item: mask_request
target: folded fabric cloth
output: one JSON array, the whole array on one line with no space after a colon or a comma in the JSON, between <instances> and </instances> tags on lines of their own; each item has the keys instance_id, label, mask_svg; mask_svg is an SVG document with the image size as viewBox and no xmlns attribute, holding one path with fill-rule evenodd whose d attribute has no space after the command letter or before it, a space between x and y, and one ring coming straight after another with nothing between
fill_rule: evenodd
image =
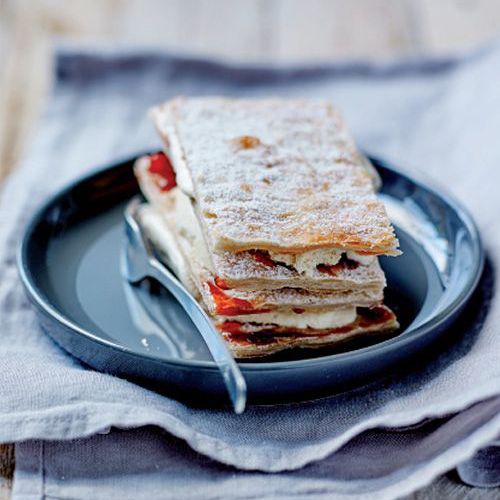
<instances>
[{"instance_id":1,"label":"folded fabric cloth","mask_svg":"<svg viewBox=\"0 0 500 500\"><path fill-rule=\"evenodd\" d=\"M186 498L203 500L209 498L251 499L300 498L330 499L335 498L392 498L404 495L433 476L436 469L448 466L458 458L467 446L463 439L463 430L473 428L479 423L475 420L483 413L498 411L498 405L490 401L475 406L450 419L429 423L419 428L388 432L380 430L368 431L358 436L337 452L320 461L293 472L269 474L257 471L241 471L198 454L181 441L155 428L150 427L132 431L113 431L109 434L67 442L57 441L32 441L18 447L16 455L17 464L14 498L90 498L98 500L113 498L129 499ZM446 443L448 452L436 458L435 450ZM446 498L436 493L435 498Z\"/></svg>"},{"instance_id":2,"label":"folded fabric cloth","mask_svg":"<svg viewBox=\"0 0 500 500\"><path fill-rule=\"evenodd\" d=\"M500 224L497 200L500 152L496 145L500 121L500 47L496 46L465 58L406 62L383 65L358 63L306 68L244 68L157 53L61 50L57 55L55 87L37 134L21 168L5 183L0 200L0 442L18 442L14 498L83 498L136 497L143 492L149 497L264 497L305 496L329 498L370 494L370 498L392 498L415 490L470 457L500 434L499 296L494 294L494 272L500 261ZM239 417L225 410L193 409L121 379L90 370L61 351L40 330L20 284L15 266L15 250L26 218L46 195L99 163L160 146L146 117L147 107L177 94L278 95L322 96L336 101L364 150L387 159L404 168L419 167L453 192L472 210L482 232L489 257L478 291L459 324L450 330L446 345L437 347L417 374L389 374L385 380L319 401L275 407L253 407ZM106 433L112 428L130 429L151 425L169 432L149 429ZM412 427L434 417L442 419L417 428Z\"/></svg>"}]
</instances>

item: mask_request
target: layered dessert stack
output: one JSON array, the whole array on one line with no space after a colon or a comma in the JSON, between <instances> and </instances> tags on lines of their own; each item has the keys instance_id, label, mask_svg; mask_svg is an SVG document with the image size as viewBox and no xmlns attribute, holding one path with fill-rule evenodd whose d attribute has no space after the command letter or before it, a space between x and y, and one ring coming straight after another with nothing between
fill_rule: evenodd
<instances>
[{"instance_id":1,"label":"layered dessert stack","mask_svg":"<svg viewBox=\"0 0 500 500\"><path fill-rule=\"evenodd\" d=\"M399 326L394 313L383 304L384 274L376 258L380 255L398 255L398 243L384 207L375 195L372 177L338 113L329 102L314 100L192 98L177 98L154 108L151 115L164 144L164 152L140 158L134 167L140 186L149 203L141 212L141 222L160 253L167 254L181 280L203 304L236 357L241 358L267 355L291 347L323 347L364 335L394 331Z\"/></svg>"}]
</instances>

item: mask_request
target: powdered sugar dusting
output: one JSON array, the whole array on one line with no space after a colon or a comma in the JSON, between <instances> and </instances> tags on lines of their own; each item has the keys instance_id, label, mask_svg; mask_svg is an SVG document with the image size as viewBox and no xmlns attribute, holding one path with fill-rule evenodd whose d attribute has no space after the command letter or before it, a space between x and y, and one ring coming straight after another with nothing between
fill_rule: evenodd
<instances>
[{"instance_id":1,"label":"powdered sugar dusting","mask_svg":"<svg viewBox=\"0 0 500 500\"><path fill-rule=\"evenodd\" d=\"M166 130L175 130L184 149L183 153L191 173L200 215L212 249L236 250L253 248L282 249L301 251L306 248L330 247L391 253L398 245L383 205L376 199L371 180L339 115L329 103L317 100L231 100L220 98L182 98L171 101L156 109L154 114L158 129L166 136Z\"/></svg>"}]
</instances>

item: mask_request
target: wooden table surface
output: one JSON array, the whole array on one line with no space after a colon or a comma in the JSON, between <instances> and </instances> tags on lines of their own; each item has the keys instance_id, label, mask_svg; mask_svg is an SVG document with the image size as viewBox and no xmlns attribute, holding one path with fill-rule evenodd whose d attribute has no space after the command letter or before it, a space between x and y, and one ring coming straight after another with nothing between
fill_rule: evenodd
<instances>
[{"instance_id":1,"label":"wooden table surface","mask_svg":"<svg viewBox=\"0 0 500 500\"><path fill-rule=\"evenodd\" d=\"M15 168L32 132L50 82L51 60L51 44L55 36L81 42L117 41L242 61L328 61L351 57L384 58L420 54L439 54L471 49L500 35L500 0L71 0L0 0L0 181ZM459 484L452 473L408 498L500 498L500 491L469 488ZM14 446L0 444L0 500L10 499L14 459Z\"/></svg>"}]
</instances>

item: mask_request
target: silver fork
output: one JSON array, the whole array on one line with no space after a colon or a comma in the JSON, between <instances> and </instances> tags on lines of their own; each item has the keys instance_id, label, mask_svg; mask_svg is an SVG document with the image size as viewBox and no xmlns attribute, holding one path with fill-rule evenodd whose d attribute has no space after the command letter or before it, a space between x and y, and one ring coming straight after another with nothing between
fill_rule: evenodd
<instances>
[{"instance_id":1,"label":"silver fork","mask_svg":"<svg viewBox=\"0 0 500 500\"><path fill-rule=\"evenodd\" d=\"M142 232L138 214L141 204L140 199L134 198L128 204L125 211L126 242L125 251L125 259L123 259L123 276L132 284L137 284L149 277L155 279L170 291L189 316L201 334L222 376L235 412L239 414L245 410L247 389L246 383L239 368L221 336L204 310L167 267L162 264L155 256L151 243Z\"/></svg>"}]
</instances>

